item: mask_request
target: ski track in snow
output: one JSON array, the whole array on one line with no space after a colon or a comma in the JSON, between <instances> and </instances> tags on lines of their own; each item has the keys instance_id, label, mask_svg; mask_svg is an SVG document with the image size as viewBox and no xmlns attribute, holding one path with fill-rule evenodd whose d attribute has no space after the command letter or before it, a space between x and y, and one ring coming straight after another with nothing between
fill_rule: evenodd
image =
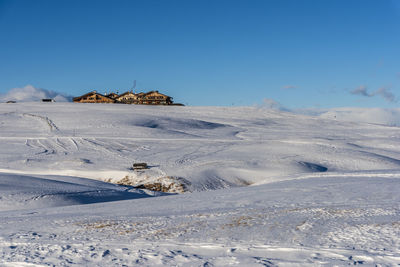
<instances>
[{"instance_id":1,"label":"ski track in snow","mask_svg":"<svg viewBox=\"0 0 400 267\"><path fill-rule=\"evenodd\" d=\"M337 121L255 108L171 107L152 107L128 105L87 105L55 103L51 106L34 103L0 105L0 266L288 266L342 266L346 265L387 266L400 266L400 130L396 127ZM164 176L179 177L189 182L192 193L168 195L100 182L138 175L129 169L133 162L147 162L151 168L141 174L159 178Z\"/></svg>"},{"instance_id":2,"label":"ski track in snow","mask_svg":"<svg viewBox=\"0 0 400 267\"><path fill-rule=\"evenodd\" d=\"M57 126L52 120L47 117L34 114L27 113L23 113L23 116L29 117L37 119L41 122L43 122L48 126L50 131L52 132L55 131L59 131L58 127Z\"/></svg>"}]
</instances>

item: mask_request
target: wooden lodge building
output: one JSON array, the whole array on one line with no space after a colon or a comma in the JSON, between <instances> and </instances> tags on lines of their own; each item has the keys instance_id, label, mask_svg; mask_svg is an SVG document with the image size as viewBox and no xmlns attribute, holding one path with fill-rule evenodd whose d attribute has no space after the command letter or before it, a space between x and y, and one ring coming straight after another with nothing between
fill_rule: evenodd
<instances>
[{"instance_id":1,"label":"wooden lodge building","mask_svg":"<svg viewBox=\"0 0 400 267\"><path fill-rule=\"evenodd\" d=\"M111 98L96 92L97 91L93 91L81 96L73 98L73 102L86 103L114 103L115 101L115 100Z\"/></svg>"},{"instance_id":2,"label":"wooden lodge building","mask_svg":"<svg viewBox=\"0 0 400 267\"><path fill-rule=\"evenodd\" d=\"M162 94L157 91L150 91L150 92L142 94L141 96L139 93L137 101L135 104L155 105L169 105L173 104L172 97Z\"/></svg>"},{"instance_id":3,"label":"wooden lodge building","mask_svg":"<svg viewBox=\"0 0 400 267\"><path fill-rule=\"evenodd\" d=\"M109 98L114 99L119 96L118 95L118 94L111 92L111 93L104 95Z\"/></svg>"},{"instance_id":4,"label":"wooden lodge building","mask_svg":"<svg viewBox=\"0 0 400 267\"><path fill-rule=\"evenodd\" d=\"M153 105L183 105L181 104L174 104L172 98L172 97L163 94L156 91L152 91L145 93L134 93L131 91L126 92L120 95L112 93L105 95L100 94L95 91L93 91L81 96L73 98L73 102L84 103L115 103L130 104Z\"/></svg>"},{"instance_id":5,"label":"wooden lodge building","mask_svg":"<svg viewBox=\"0 0 400 267\"><path fill-rule=\"evenodd\" d=\"M131 104L135 104L133 103L137 102L138 96L140 94L136 94L130 91L129 91L115 97L116 102L118 103Z\"/></svg>"}]
</instances>

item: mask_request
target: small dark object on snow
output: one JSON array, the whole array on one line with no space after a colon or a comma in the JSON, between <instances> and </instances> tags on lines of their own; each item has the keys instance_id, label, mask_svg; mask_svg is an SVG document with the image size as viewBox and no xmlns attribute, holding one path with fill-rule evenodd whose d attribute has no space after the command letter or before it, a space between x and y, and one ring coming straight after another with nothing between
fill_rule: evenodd
<instances>
[{"instance_id":1,"label":"small dark object on snow","mask_svg":"<svg viewBox=\"0 0 400 267\"><path fill-rule=\"evenodd\" d=\"M5 102L7 103L16 103L16 101L10 100L10 101Z\"/></svg>"},{"instance_id":2,"label":"small dark object on snow","mask_svg":"<svg viewBox=\"0 0 400 267\"><path fill-rule=\"evenodd\" d=\"M133 170L135 170L148 169L148 167L147 163L134 163L133 166Z\"/></svg>"}]
</instances>

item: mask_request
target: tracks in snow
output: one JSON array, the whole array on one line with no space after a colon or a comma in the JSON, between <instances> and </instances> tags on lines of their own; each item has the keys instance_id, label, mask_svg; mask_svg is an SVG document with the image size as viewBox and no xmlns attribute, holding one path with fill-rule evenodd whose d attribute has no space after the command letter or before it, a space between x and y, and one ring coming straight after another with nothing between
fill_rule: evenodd
<instances>
[{"instance_id":1,"label":"tracks in snow","mask_svg":"<svg viewBox=\"0 0 400 267\"><path fill-rule=\"evenodd\" d=\"M42 155L48 155L61 154L66 155L75 151L79 150L77 143L73 138L60 138L46 138L45 139L39 138L30 138L25 140L25 145L34 150L36 150L33 154L37 156Z\"/></svg>"},{"instance_id":2,"label":"tracks in snow","mask_svg":"<svg viewBox=\"0 0 400 267\"><path fill-rule=\"evenodd\" d=\"M49 128L50 132L60 131L59 130L59 129L55 123L50 119L46 116L42 116L34 114L28 113L23 113L23 116L28 117L30 117L39 120L40 122L44 122Z\"/></svg>"},{"instance_id":3,"label":"tracks in snow","mask_svg":"<svg viewBox=\"0 0 400 267\"><path fill-rule=\"evenodd\" d=\"M233 265L240 266L275 266L286 265L312 266L319 265L338 266L364 264L368 266L378 265L391 266L400 264L400 254L398 253L399 231L398 223L392 223L397 217L398 209L377 207L367 209L348 206L330 206L304 207L300 206L262 209L249 209L206 212L182 215L111 217L101 219L97 216L81 221L71 218L61 218L38 231L22 231L14 230L0 237L0 258L10 266L12 262L23 261L37 264L64 265L81 265L102 266L107 265L112 266L133 265L160 266L164 265L219 266ZM373 219L369 224L370 218L385 218L386 222L377 225ZM301 244L311 236L312 242L306 245ZM293 238L292 242L280 233L286 233ZM382 247L378 247L375 242L378 238ZM314 244L321 238L321 244ZM279 246L273 244L279 240ZM34 220L41 220L39 215Z\"/></svg>"},{"instance_id":4,"label":"tracks in snow","mask_svg":"<svg viewBox=\"0 0 400 267\"><path fill-rule=\"evenodd\" d=\"M0 253L2 266L30 266L27 262L34 264L48 264L57 266L70 265L78 265L103 266L182 266L186 265L195 266L279 266L283 265L308 266L340 266L365 264L369 266L392 266L400 264L400 257L396 255L391 256L378 252L371 254L364 251L329 248L287 247L270 246L251 244L228 245L215 243L169 243L165 242L155 243L144 242L122 243L109 243L105 244L88 242L81 243L67 242L60 242L36 243L35 238L39 234L31 232L26 234L34 239L30 242L7 242L0 244ZM55 234L53 239L58 238Z\"/></svg>"}]
</instances>

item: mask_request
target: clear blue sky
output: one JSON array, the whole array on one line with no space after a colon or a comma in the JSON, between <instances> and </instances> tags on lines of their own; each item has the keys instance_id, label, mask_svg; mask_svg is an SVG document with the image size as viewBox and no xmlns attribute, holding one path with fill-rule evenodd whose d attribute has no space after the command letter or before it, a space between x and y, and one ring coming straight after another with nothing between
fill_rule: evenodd
<instances>
[{"instance_id":1,"label":"clear blue sky","mask_svg":"<svg viewBox=\"0 0 400 267\"><path fill-rule=\"evenodd\" d=\"M191 105L248 105L261 104L264 98L273 99L289 108L358 106L369 107L398 107L400 95L400 0L278 0L274 1L262 0L225 1L189 0L96 1L72 0L0 0L0 93L4 93L13 88L23 87L27 84L76 96L95 89L102 92L107 89L126 91L132 87L133 80L137 80L137 88L143 90L158 90L174 97L175 101Z\"/></svg>"}]
</instances>

